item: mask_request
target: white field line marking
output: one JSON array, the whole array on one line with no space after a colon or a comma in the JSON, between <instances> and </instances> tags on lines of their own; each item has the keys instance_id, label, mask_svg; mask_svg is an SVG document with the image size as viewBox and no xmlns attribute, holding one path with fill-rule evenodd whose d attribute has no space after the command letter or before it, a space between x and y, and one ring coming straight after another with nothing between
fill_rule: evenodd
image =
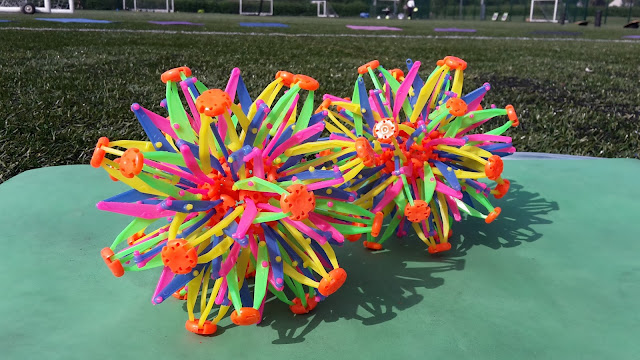
<instances>
[{"instance_id":1,"label":"white field line marking","mask_svg":"<svg viewBox=\"0 0 640 360\"><path fill-rule=\"evenodd\" d=\"M279 33L235 32L213 31L158 30L128 29L92 29L80 28L76 29L70 28L40 28L18 27L0 27L0 30L33 31L97 32L108 33L139 33L162 34L212 35L243 36L268 36L291 37L337 37L360 38L429 39L443 39L458 40L462 39L471 40L504 40L527 41L554 41L577 42L612 43L623 43L640 44L640 41L634 40L606 39L561 38L512 37L488 36L468 36L446 35L412 35L358 34L323 34L301 33Z\"/></svg>"}]
</instances>

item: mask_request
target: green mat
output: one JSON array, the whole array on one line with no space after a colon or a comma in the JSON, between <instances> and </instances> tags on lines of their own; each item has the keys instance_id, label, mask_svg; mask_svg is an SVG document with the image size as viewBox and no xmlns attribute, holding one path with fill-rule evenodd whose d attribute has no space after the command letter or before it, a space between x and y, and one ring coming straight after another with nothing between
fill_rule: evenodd
<instances>
[{"instance_id":1,"label":"green mat","mask_svg":"<svg viewBox=\"0 0 640 360\"><path fill-rule=\"evenodd\" d=\"M349 277L342 289L318 305L313 314L294 317L285 305L275 300L267 304L263 322L257 326L239 328L225 318L214 337L201 337L185 331L186 309L177 298L153 307L150 300L159 273L152 271L113 277L98 254L128 222L128 217L97 211L94 204L127 188L108 179L104 171L84 166L53 167L26 172L0 185L0 225L2 229L0 273L4 293L0 302L0 359L12 359L384 359L639 359L640 314L637 304L640 299L640 205L640 160L526 160L505 162L505 177L514 181L509 195L495 204L502 207L502 216L489 225L473 218L454 225L453 250L440 256L431 256L416 238L388 241L389 250L371 254L359 244L347 244L336 252Z\"/></svg>"}]
</instances>

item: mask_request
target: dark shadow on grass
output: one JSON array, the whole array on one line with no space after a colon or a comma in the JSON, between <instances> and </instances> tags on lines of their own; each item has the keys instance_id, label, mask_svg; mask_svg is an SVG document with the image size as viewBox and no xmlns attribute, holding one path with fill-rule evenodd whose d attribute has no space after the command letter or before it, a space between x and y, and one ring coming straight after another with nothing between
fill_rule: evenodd
<instances>
[{"instance_id":1,"label":"dark shadow on grass","mask_svg":"<svg viewBox=\"0 0 640 360\"><path fill-rule=\"evenodd\" d=\"M453 247L451 251L434 256L427 253L425 246L416 236L391 240L384 244L388 250L372 253L357 243L345 245L336 251L341 265L348 273L347 282L338 292L319 304L311 314L293 316L287 306L274 301L269 305L259 326L273 328L279 334L274 344L302 343L322 322L334 322L340 319L360 322L364 325L373 325L391 320L397 316L397 312L409 309L421 303L423 298L419 290L436 288L444 284L444 279L438 274L454 270L464 270L466 253L475 246L486 246L493 249L508 248L537 240L542 236L532 226L552 223L548 218L548 214L559 209L558 203L547 201L538 194L526 191L522 185L512 182L510 191L506 198L495 202L502 210L502 216L491 224L485 224L481 219L468 218L454 224Z\"/></svg>"}]
</instances>

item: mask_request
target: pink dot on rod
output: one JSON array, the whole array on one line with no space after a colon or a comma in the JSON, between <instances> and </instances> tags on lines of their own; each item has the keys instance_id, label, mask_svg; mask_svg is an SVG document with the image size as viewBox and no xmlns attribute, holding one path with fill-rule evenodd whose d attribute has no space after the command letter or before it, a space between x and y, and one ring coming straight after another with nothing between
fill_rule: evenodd
<instances>
[{"instance_id":1,"label":"pink dot on rod","mask_svg":"<svg viewBox=\"0 0 640 360\"><path fill-rule=\"evenodd\" d=\"M185 195L185 191L184 190L180 190L179 193L180 196L184 196Z\"/></svg>"},{"instance_id":2,"label":"pink dot on rod","mask_svg":"<svg viewBox=\"0 0 640 360\"><path fill-rule=\"evenodd\" d=\"M430 181L435 181L435 179L436 178L432 177L431 176Z\"/></svg>"},{"instance_id":3,"label":"pink dot on rod","mask_svg":"<svg viewBox=\"0 0 640 360\"><path fill-rule=\"evenodd\" d=\"M269 123L266 125L267 129L272 129L273 127L273 125Z\"/></svg>"},{"instance_id":4,"label":"pink dot on rod","mask_svg":"<svg viewBox=\"0 0 640 360\"><path fill-rule=\"evenodd\" d=\"M281 278L277 278L276 281L277 284L281 284L283 283L283 279Z\"/></svg>"},{"instance_id":5,"label":"pink dot on rod","mask_svg":"<svg viewBox=\"0 0 640 360\"><path fill-rule=\"evenodd\" d=\"M159 296L154 299L156 303L161 303L163 299L163 298Z\"/></svg>"},{"instance_id":6,"label":"pink dot on rod","mask_svg":"<svg viewBox=\"0 0 640 360\"><path fill-rule=\"evenodd\" d=\"M250 187L254 186L254 182L252 181L248 181L248 186L252 186Z\"/></svg>"},{"instance_id":7,"label":"pink dot on rod","mask_svg":"<svg viewBox=\"0 0 640 360\"><path fill-rule=\"evenodd\" d=\"M474 118L474 114L470 114L469 117L470 118Z\"/></svg>"},{"instance_id":8,"label":"pink dot on rod","mask_svg":"<svg viewBox=\"0 0 640 360\"><path fill-rule=\"evenodd\" d=\"M328 201L330 202L327 202L327 206L329 207L333 207L333 205L334 205L332 201Z\"/></svg>"},{"instance_id":9,"label":"pink dot on rod","mask_svg":"<svg viewBox=\"0 0 640 360\"><path fill-rule=\"evenodd\" d=\"M180 127L180 125L178 124L173 124L174 129L179 129Z\"/></svg>"},{"instance_id":10,"label":"pink dot on rod","mask_svg":"<svg viewBox=\"0 0 640 360\"><path fill-rule=\"evenodd\" d=\"M295 176L293 176L292 178L292 182L293 180L294 182L298 180L299 179Z\"/></svg>"},{"instance_id":11,"label":"pink dot on rod","mask_svg":"<svg viewBox=\"0 0 640 360\"><path fill-rule=\"evenodd\" d=\"M262 266L266 268L267 266L268 268L268 262L267 261L263 261L262 264Z\"/></svg>"}]
</instances>

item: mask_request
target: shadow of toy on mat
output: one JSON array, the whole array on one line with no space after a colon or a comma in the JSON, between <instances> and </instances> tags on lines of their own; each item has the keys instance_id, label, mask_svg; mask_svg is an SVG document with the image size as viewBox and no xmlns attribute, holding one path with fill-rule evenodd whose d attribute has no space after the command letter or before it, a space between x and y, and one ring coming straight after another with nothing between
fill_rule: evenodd
<instances>
[{"instance_id":1,"label":"shadow of toy on mat","mask_svg":"<svg viewBox=\"0 0 640 360\"><path fill-rule=\"evenodd\" d=\"M548 218L550 213L559 209L557 202L549 202L538 194L525 191L523 186L512 181L510 192L506 198L495 203L502 208L502 216L492 224L486 224L480 219L468 218L453 226L452 250L436 257L428 254L424 245L416 236L391 240L384 244L388 250L373 253L363 248L360 243L348 244L336 251L340 264L348 273L347 282L338 292L319 304L311 314L293 316L286 306L273 299L259 326L264 327L271 326L278 334L278 339L274 340L273 344L286 344L303 342L322 322L332 322L342 319L359 321L364 325L379 324L395 318L398 312L408 309L422 302L423 297L418 290L436 288L444 284L444 279L437 274L453 270L463 270L465 266L464 256L473 246L486 246L493 249L518 246L524 242L534 242L542 236L531 227L552 223Z\"/></svg>"}]
</instances>

